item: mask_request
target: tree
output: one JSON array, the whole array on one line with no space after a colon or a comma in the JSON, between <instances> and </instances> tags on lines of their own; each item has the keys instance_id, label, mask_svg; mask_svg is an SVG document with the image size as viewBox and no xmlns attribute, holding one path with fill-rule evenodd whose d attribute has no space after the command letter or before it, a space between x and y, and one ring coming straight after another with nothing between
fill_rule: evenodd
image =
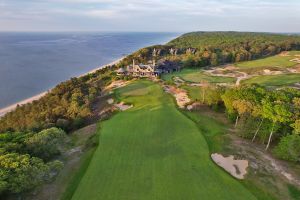
<instances>
[{"instance_id":1,"label":"tree","mask_svg":"<svg viewBox=\"0 0 300 200\"><path fill-rule=\"evenodd\" d=\"M251 113L252 109L253 109L253 105L248 101L243 99L241 100L234 100L233 103L233 108L236 109L237 113L238 113L236 118L235 127L237 126L238 121L239 117L248 113L248 114Z\"/></svg>"},{"instance_id":2,"label":"tree","mask_svg":"<svg viewBox=\"0 0 300 200\"><path fill-rule=\"evenodd\" d=\"M294 127L293 133L299 135L300 135L300 119L297 119L292 125L293 129Z\"/></svg>"},{"instance_id":3,"label":"tree","mask_svg":"<svg viewBox=\"0 0 300 200\"><path fill-rule=\"evenodd\" d=\"M49 128L51 129L47 129L35 134L32 136L26 139L25 142L26 148L31 155L42 158L42 159L47 160L51 159L54 155L56 155L60 153L60 145L64 142L64 138L66 135L64 131L60 129L56 128Z\"/></svg>"},{"instance_id":4,"label":"tree","mask_svg":"<svg viewBox=\"0 0 300 200\"><path fill-rule=\"evenodd\" d=\"M205 96L207 88L209 87L209 83L205 80L201 80L201 84L202 94L202 104L204 104L205 100Z\"/></svg>"},{"instance_id":5,"label":"tree","mask_svg":"<svg viewBox=\"0 0 300 200\"><path fill-rule=\"evenodd\" d=\"M270 144L274 133L274 129L276 124L279 123L284 123L289 121L291 116L292 116L291 112L289 110L288 106L282 102L278 101L275 101L269 97L263 101L263 107L262 105L263 112L263 116L271 121L272 121L272 125L271 130L266 148L267 151L268 149Z\"/></svg>"},{"instance_id":6,"label":"tree","mask_svg":"<svg viewBox=\"0 0 300 200\"><path fill-rule=\"evenodd\" d=\"M40 158L30 157L27 153L26 155L22 155L15 153L7 153L9 154L0 155L0 192L4 193L6 191L13 193L18 193L29 190L39 185L46 180L47 177L50 177L51 167L43 162Z\"/></svg>"},{"instance_id":7,"label":"tree","mask_svg":"<svg viewBox=\"0 0 300 200\"><path fill-rule=\"evenodd\" d=\"M219 64L218 59L218 57L216 53L212 53L210 58L210 62L212 66L217 66Z\"/></svg>"},{"instance_id":8,"label":"tree","mask_svg":"<svg viewBox=\"0 0 300 200\"><path fill-rule=\"evenodd\" d=\"M282 159L291 161L298 162L300 161L300 136L295 134L293 134L288 136L282 137L278 145L275 147L274 152L276 156Z\"/></svg>"}]
</instances>

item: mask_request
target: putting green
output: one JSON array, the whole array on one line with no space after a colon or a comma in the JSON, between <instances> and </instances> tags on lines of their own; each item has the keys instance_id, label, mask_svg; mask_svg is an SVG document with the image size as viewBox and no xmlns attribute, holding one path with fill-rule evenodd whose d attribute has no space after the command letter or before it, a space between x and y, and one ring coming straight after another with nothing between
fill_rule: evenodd
<instances>
[{"instance_id":1,"label":"putting green","mask_svg":"<svg viewBox=\"0 0 300 200\"><path fill-rule=\"evenodd\" d=\"M199 83L203 81L210 83L234 83L236 79L231 77L227 77L211 76L208 74L204 73L204 71L197 69L183 69L182 71L169 74L164 74L161 78L167 81L171 81L173 77L177 76L184 80L188 82Z\"/></svg>"},{"instance_id":2,"label":"putting green","mask_svg":"<svg viewBox=\"0 0 300 200\"><path fill-rule=\"evenodd\" d=\"M261 59L250 61L240 62L235 65L241 69L262 68L265 67L279 67L283 68L290 67L297 65L297 63L292 61L291 60L295 58L299 58L298 56L300 55L300 51L290 51L292 52L288 52L287 56L285 56L277 55Z\"/></svg>"},{"instance_id":3,"label":"putting green","mask_svg":"<svg viewBox=\"0 0 300 200\"><path fill-rule=\"evenodd\" d=\"M194 122L178 111L171 96L163 92L159 85L146 81L138 81L116 91L118 98L123 101L135 105L131 109L117 114L109 120L102 123L100 133L100 143L85 174L73 196L73 200L180 200L241 200L256 199L243 185L218 167L211 161L206 141Z\"/></svg>"},{"instance_id":4,"label":"putting green","mask_svg":"<svg viewBox=\"0 0 300 200\"><path fill-rule=\"evenodd\" d=\"M253 83L259 84L265 86L284 86L291 85L295 83L300 83L300 74L282 74L280 75L271 75L259 76L251 78L242 82L242 84L255 84Z\"/></svg>"}]
</instances>

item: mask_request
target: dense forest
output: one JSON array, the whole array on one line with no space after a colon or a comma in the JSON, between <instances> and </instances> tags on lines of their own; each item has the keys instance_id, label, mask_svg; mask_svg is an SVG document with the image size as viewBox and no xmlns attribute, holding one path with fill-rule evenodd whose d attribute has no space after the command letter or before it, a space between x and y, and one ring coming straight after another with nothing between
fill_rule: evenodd
<instances>
[{"instance_id":1,"label":"dense forest","mask_svg":"<svg viewBox=\"0 0 300 200\"><path fill-rule=\"evenodd\" d=\"M248 139L254 142L258 142L265 145L267 151L272 143L273 147L272 150L275 155L281 159L287 160L295 162L300 162L300 91L292 88L285 88L278 90L274 90L254 84L255 85L247 85L231 88L226 88L218 86L206 85L204 95L201 102L217 110L225 110L228 117L233 123L237 132L240 136Z\"/></svg>"},{"instance_id":2,"label":"dense forest","mask_svg":"<svg viewBox=\"0 0 300 200\"><path fill-rule=\"evenodd\" d=\"M0 119L0 132L11 131L20 131L29 130L38 131L45 128L58 127L68 131L78 128L84 124L85 120L91 116L91 106L96 97L99 95L104 86L110 83L113 77L112 74L113 70L106 68L84 76L83 77L75 78L59 84L40 99L29 104L17 107L15 111L9 113Z\"/></svg>"},{"instance_id":3,"label":"dense forest","mask_svg":"<svg viewBox=\"0 0 300 200\"><path fill-rule=\"evenodd\" d=\"M165 45L160 45L144 48L127 57L123 63L124 66L130 64L133 58L142 63L146 63L148 60L157 59L167 59L179 62L188 67L199 67L214 66L224 64L257 59L277 54L283 51L300 50L300 35L285 35L281 34L259 33L227 32L194 32L192 33L185 34L171 41Z\"/></svg>"},{"instance_id":4,"label":"dense forest","mask_svg":"<svg viewBox=\"0 0 300 200\"><path fill-rule=\"evenodd\" d=\"M0 197L7 194L14 194L30 190L43 183L51 181L55 178L63 166L62 162L55 159L55 156L59 155L63 146L65 134L63 130L56 128L51 128L38 132L9 132L0 134Z\"/></svg>"},{"instance_id":5,"label":"dense forest","mask_svg":"<svg viewBox=\"0 0 300 200\"><path fill-rule=\"evenodd\" d=\"M103 88L113 80L113 68L105 68L91 74L69 80L58 85L50 91L41 99L25 105L18 106L16 110L7 114L0 119L0 197L10 194L16 194L28 191L46 182L52 181L63 167L63 163L55 158L62 153L61 152L65 145L64 142L68 132L78 129L88 121L92 115L92 105L98 95L99 96Z\"/></svg>"}]
</instances>

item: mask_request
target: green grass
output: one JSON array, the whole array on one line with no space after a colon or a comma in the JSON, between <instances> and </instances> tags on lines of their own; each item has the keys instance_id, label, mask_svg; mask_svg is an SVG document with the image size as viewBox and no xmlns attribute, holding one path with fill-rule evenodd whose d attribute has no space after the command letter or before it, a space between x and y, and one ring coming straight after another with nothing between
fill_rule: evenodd
<instances>
[{"instance_id":1,"label":"green grass","mask_svg":"<svg viewBox=\"0 0 300 200\"><path fill-rule=\"evenodd\" d=\"M226 155L231 155L233 151L227 148L230 144L230 139L225 135L231 127L229 122L224 122L217 118L213 115L220 115L215 112L211 111L206 111L204 114L198 111L190 112L185 111L184 114L189 118L195 122L207 141L210 153L222 153ZM254 194L258 200L273 200L277 199L273 197L268 190L270 188L264 188L260 185L256 183L255 179L256 179L257 175L254 175L254 177L249 177L241 182L246 188ZM206 110L208 109L203 109Z\"/></svg>"},{"instance_id":2,"label":"green grass","mask_svg":"<svg viewBox=\"0 0 300 200\"><path fill-rule=\"evenodd\" d=\"M259 76L251 78L242 82L242 84L251 84L256 83L265 86L285 86L293 84L298 82L299 84L300 80L300 74L283 74L281 75L273 75Z\"/></svg>"},{"instance_id":3,"label":"green grass","mask_svg":"<svg viewBox=\"0 0 300 200\"><path fill-rule=\"evenodd\" d=\"M163 92L160 86L147 81L139 81L117 90L117 95L121 100L135 105L132 109L117 114L107 121L103 122L101 129L100 142L91 162L72 199L77 200L93 199L110 200L185 200L199 199L210 200L239 200L256 199L242 184L223 171L212 162L209 156L209 149L205 139L195 123L177 110L171 96ZM147 94L134 96L136 90L142 86Z\"/></svg>"},{"instance_id":4,"label":"green grass","mask_svg":"<svg viewBox=\"0 0 300 200\"><path fill-rule=\"evenodd\" d=\"M188 82L199 83L202 81L205 81L211 83L231 83L235 82L235 78L227 77L221 77L211 76L207 74L205 74L202 70L196 69L183 69L182 71L168 74L163 75L162 79L166 81L171 81L173 77L177 76L184 80Z\"/></svg>"},{"instance_id":5,"label":"green grass","mask_svg":"<svg viewBox=\"0 0 300 200\"><path fill-rule=\"evenodd\" d=\"M202 95L202 88L195 86L191 86L185 85L181 87L186 90L190 99L193 101L197 101L202 100L203 96Z\"/></svg>"},{"instance_id":6,"label":"green grass","mask_svg":"<svg viewBox=\"0 0 300 200\"><path fill-rule=\"evenodd\" d=\"M228 146L229 142L228 138L224 137L228 127L225 124L221 123L213 118L203 114L196 112L184 112L186 116L195 122L198 126L206 140L210 151L210 153L223 152L227 144Z\"/></svg>"},{"instance_id":7,"label":"green grass","mask_svg":"<svg viewBox=\"0 0 300 200\"><path fill-rule=\"evenodd\" d=\"M294 186L292 185L288 185L288 188L291 196L296 200L300 200L300 190Z\"/></svg>"},{"instance_id":8,"label":"green grass","mask_svg":"<svg viewBox=\"0 0 300 200\"><path fill-rule=\"evenodd\" d=\"M81 159L80 163L80 168L77 170L73 172L72 177L71 176L69 181L68 179L68 185L63 193L60 198L60 200L67 200L72 199L72 197L78 186L88 167L95 151L95 147L94 149L90 149L86 152L84 154Z\"/></svg>"},{"instance_id":9,"label":"green grass","mask_svg":"<svg viewBox=\"0 0 300 200\"><path fill-rule=\"evenodd\" d=\"M78 163L80 167L77 168L71 171L73 172L69 174L67 178L67 185L65 189L61 195L60 200L67 200L71 199L79 184L86 171L87 170L91 160L92 160L95 150L99 143L99 133L91 136L90 137L88 133L89 138L88 139L84 138L81 136L85 136L81 134L78 136L74 136L77 135L73 133L72 138L72 139L76 140L76 143L81 143L79 142L84 141L85 149L80 159L80 162ZM87 137L86 133L85 137Z\"/></svg>"},{"instance_id":10,"label":"green grass","mask_svg":"<svg viewBox=\"0 0 300 200\"><path fill-rule=\"evenodd\" d=\"M279 67L283 68L290 67L297 65L297 63L290 61L291 59L295 58L294 55L300 54L300 51L291 51L293 52L289 52L289 55L291 56L282 56L278 55L265 58L252 61L241 62L236 64L236 66L242 69L260 68L267 67Z\"/></svg>"}]
</instances>

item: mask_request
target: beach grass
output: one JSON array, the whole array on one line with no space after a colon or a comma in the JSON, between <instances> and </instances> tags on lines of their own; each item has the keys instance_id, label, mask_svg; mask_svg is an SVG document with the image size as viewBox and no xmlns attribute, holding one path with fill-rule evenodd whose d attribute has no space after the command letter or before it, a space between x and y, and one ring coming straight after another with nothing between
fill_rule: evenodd
<instances>
[{"instance_id":1,"label":"beach grass","mask_svg":"<svg viewBox=\"0 0 300 200\"><path fill-rule=\"evenodd\" d=\"M202 132L193 121L178 111L171 96L165 93L159 85L148 81L137 81L123 88L117 89L116 94L119 100L135 106L127 111L118 113L109 120L101 124L99 143L89 166L72 199L77 200L93 199L118 200L169 200L194 199L221 200L257 199L242 184L218 167L211 161L208 146ZM146 91L140 96L141 87Z\"/></svg>"}]
</instances>

